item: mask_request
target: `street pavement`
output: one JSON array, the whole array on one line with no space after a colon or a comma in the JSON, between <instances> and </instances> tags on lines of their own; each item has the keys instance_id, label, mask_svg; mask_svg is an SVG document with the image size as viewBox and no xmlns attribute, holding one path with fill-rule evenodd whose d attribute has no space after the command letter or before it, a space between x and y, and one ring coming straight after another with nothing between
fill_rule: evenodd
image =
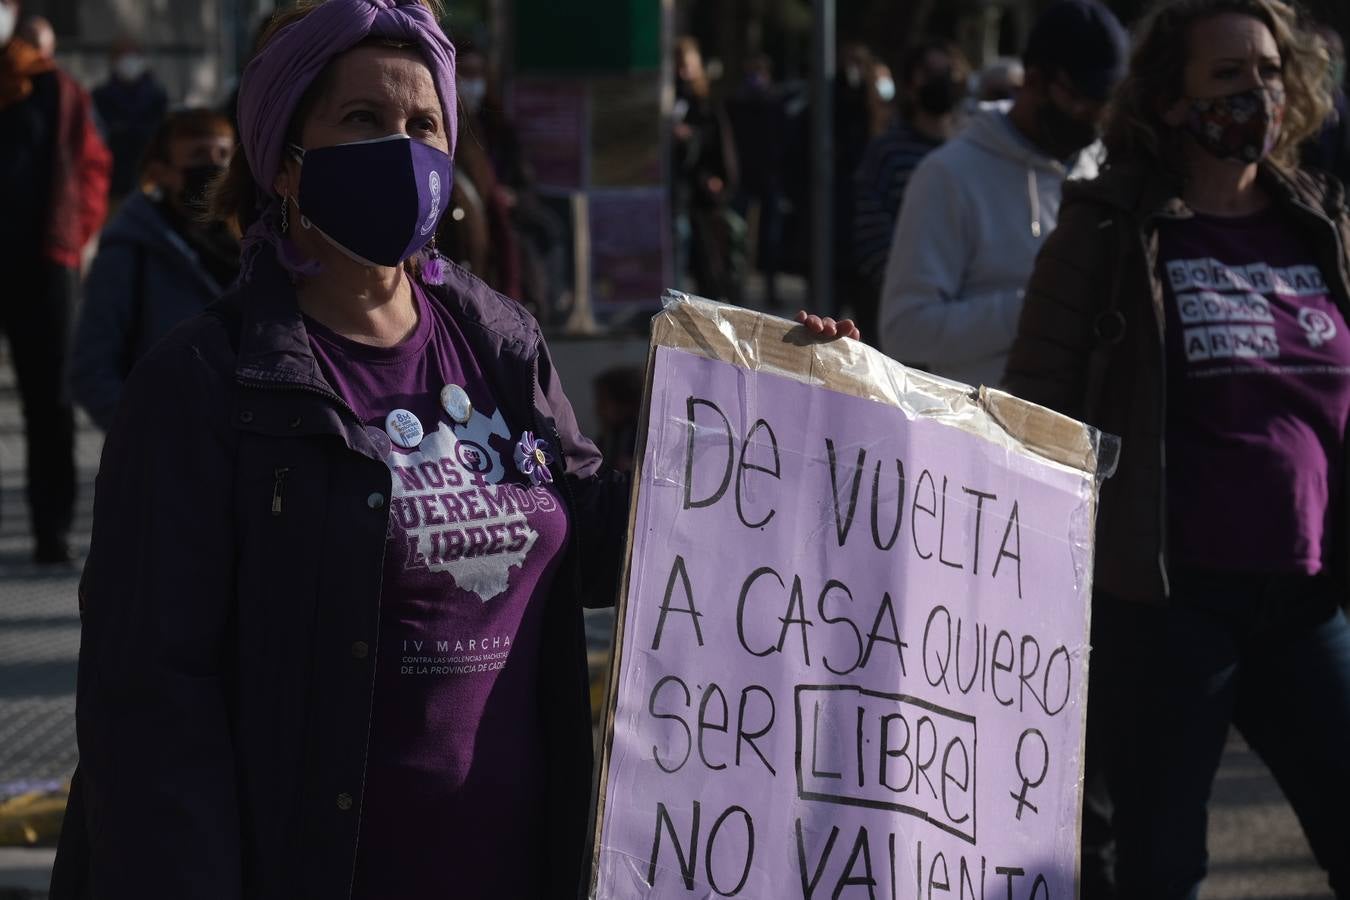
<instances>
[{"instance_id":1,"label":"street pavement","mask_svg":"<svg viewBox=\"0 0 1350 900\"><path fill-rule=\"evenodd\" d=\"M0 803L23 783L26 789L52 787L69 776L75 764L74 691L79 634L76 598L78 567L53 571L32 566L23 489L24 450L22 424L7 355L0 343ZM1210 826L1211 875L1201 896L1206 900L1287 900L1331 897L1294 817L1264 765L1235 737L1230 743L1215 787ZM42 896L53 853L50 849L0 848L0 900L28 900ZM80 504L74 539L81 558L87 549L94 479L102 440L93 429L83 422L79 434Z\"/></svg>"}]
</instances>

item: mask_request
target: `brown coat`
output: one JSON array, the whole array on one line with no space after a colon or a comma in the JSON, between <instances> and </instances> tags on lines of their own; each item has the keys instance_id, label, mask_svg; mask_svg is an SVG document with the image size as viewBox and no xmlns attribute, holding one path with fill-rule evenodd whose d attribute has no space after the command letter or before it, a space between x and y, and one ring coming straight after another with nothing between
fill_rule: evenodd
<instances>
[{"instance_id":1,"label":"brown coat","mask_svg":"<svg viewBox=\"0 0 1350 900\"><path fill-rule=\"evenodd\" d=\"M1174 185L1137 167L1110 167L1095 181L1066 185L1057 227L1036 260L1004 384L1012 393L1080 419L1122 439L1118 470L1102 487L1098 519L1096 587L1110 596L1160 605L1168 597L1165 421L1166 399L1164 294L1158 266L1158 222L1191 216ZM1344 314L1350 315L1350 278L1347 274L1346 246L1350 246L1350 230L1341 183L1306 172L1287 173L1267 166L1260 176L1292 229L1305 240Z\"/></svg>"}]
</instances>

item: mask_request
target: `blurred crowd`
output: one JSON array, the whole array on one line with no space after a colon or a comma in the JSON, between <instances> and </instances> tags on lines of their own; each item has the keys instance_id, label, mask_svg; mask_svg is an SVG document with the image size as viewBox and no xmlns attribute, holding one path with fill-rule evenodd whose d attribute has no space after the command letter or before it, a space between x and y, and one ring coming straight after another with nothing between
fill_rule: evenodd
<instances>
[{"instance_id":1,"label":"blurred crowd","mask_svg":"<svg viewBox=\"0 0 1350 900\"><path fill-rule=\"evenodd\" d=\"M971 141L990 119L1016 107L1015 118L1022 126L1005 149L1005 158L1017 159L1017 143L1065 171L1040 175L1047 203L1032 238L1042 239L1054 228L1059 184L1066 178L1091 178L1103 154L1097 139L1110 85L1099 86L1096 96L1054 101L1064 86L1050 87L1043 73L1058 66L1068 46L1059 33L1013 57L997 58L976 69L950 39L911 35L900 43L842 45L834 84L833 271L830 279L837 312L854 317L868 342L880 347L884 329L878 316L897 223L910 178L925 156L960 134ZM796 77L776 78L775 61L766 55L751 56L736 84L713 83L707 70L722 71L719 60L706 65L697 39L683 36L677 43L671 184L676 233L676 270L699 295L740 303L752 268L760 273L767 308L779 309L779 275L810 276L810 85ZM1335 112L1303 150L1303 164L1350 180L1350 121L1347 117L1345 53L1340 33L1325 25L1315 29L1331 56ZM907 327L908 345L886 348L907 364L942 368L922 333ZM909 255L894 267L897 273L913 271L916 257L929 257L943 234L938 230L925 245L900 240ZM931 195L914 205L913 226L926 221L923 210L938 212L945 198ZM1019 292L1029 273L1029 258L1009 272L1006 285ZM988 168L978 155L962 163L962 174ZM996 383L1003 373L994 365L984 375Z\"/></svg>"},{"instance_id":2,"label":"blurred crowd","mask_svg":"<svg viewBox=\"0 0 1350 900\"><path fill-rule=\"evenodd\" d=\"M144 49L132 38L119 39L110 50L106 77L89 91L57 65L55 31L41 15L25 15L20 0L0 0L0 197L4 197L0 256L16 279L0 307L27 422L28 496L37 563L63 563L72 559L68 538L75 502L74 434L76 405L104 430L110 426L121 388L135 361L177 324L212 303L235 281L239 270L239 236L206 216L209 186L226 171L237 145L234 94L214 108L173 106ZM561 219L538 196L515 127L506 115L499 77L486 53L465 46L458 57L460 130L471 138L459 144L448 213L440 220L438 250L552 324L565 312L572 293L566 256L572 251ZM611 379L596 390L612 392L619 383Z\"/></svg>"}]
</instances>

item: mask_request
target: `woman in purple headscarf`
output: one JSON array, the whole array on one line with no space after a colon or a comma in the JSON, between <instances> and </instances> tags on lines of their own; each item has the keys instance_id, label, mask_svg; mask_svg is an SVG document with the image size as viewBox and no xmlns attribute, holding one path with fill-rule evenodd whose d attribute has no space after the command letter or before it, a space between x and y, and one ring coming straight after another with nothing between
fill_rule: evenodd
<instances>
[{"instance_id":1,"label":"woman in purple headscarf","mask_svg":"<svg viewBox=\"0 0 1350 900\"><path fill-rule=\"evenodd\" d=\"M561 898L581 887L590 774L590 727L581 605L612 603L623 553L628 487L579 431L535 322L519 307L439 257L431 240L450 193L456 135L454 53L431 8L418 0L330 0L299 5L274 19L239 87L241 152L215 193L215 209L244 231L244 276L225 301L165 340L132 373L104 450L91 550L80 591L83 626L77 713L81 757L53 881L54 898ZM801 317L822 335L856 334L851 324Z\"/></svg>"}]
</instances>

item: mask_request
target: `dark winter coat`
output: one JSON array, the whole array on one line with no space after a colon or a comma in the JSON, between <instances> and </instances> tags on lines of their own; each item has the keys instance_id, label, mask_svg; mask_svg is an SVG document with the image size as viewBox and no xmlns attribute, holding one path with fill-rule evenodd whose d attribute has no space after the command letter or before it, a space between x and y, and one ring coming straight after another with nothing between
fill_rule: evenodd
<instances>
[{"instance_id":1,"label":"dark winter coat","mask_svg":"<svg viewBox=\"0 0 1350 900\"><path fill-rule=\"evenodd\" d=\"M84 286L84 298L71 357L71 384L74 398L101 429L108 430L125 380L134 363L179 323L197 314L219 298L227 285L218 284L206 270L197 252L183 239L149 197L136 191L126 200L102 234L97 255Z\"/></svg>"},{"instance_id":2,"label":"dark winter coat","mask_svg":"<svg viewBox=\"0 0 1350 900\"><path fill-rule=\"evenodd\" d=\"M361 813L392 477L362 425L325 380L312 354L291 286L273 262L259 262L252 282L162 341L133 371L107 440L98 480L93 542L81 589L83 628L77 700L80 767L54 876L53 897L287 900L336 900L350 896ZM521 308L458 269L430 294L456 317L514 433L528 428L553 438L563 455L553 468L570 512L571 542L546 602L539 694L545 745L547 854L519 864L540 866L549 899L574 897L581 879L590 792L591 739L581 602L613 603L627 522L628 484L602 466L599 452L581 434L535 323Z\"/></svg>"},{"instance_id":3,"label":"dark winter coat","mask_svg":"<svg viewBox=\"0 0 1350 900\"><path fill-rule=\"evenodd\" d=\"M1102 485L1098 517L1095 588L1116 598L1159 605L1169 594L1167 558L1165 314L1163 286L1158 267L1159 222L1191 216L1175 184L1137 167L1112 167L1093 181L1066 184L1057 227L1037 257L1007 368L1005 387L1016 395L1080 419L1122 439L1118 471ZM1325 176L1263 167L1260 177L1291 230L1302 238L1329 285L1342 313L1350 317L1350 283L1346 255L1350 231L1342 184ZM1342 517L1350 508L1349 497L1340 506Z\"/></svg>"}]
</instances>

